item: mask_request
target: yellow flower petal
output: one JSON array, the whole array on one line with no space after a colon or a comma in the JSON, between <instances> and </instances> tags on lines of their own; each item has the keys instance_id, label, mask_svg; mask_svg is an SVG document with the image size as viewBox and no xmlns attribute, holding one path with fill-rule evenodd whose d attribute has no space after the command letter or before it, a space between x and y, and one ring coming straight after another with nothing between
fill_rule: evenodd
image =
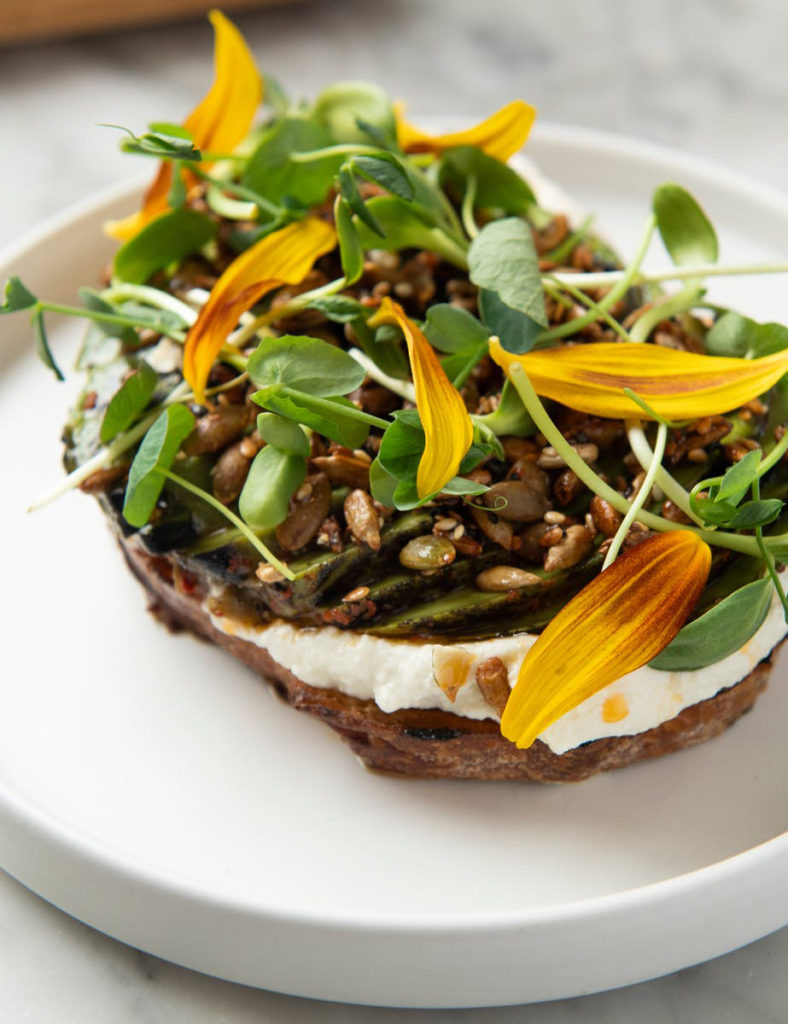
<instances>
[{"instance_id":1,"label":"yellow flower petal","mask_svg":"<svg viewBox=\"0 0 788 1024\"><path fill-rule=\"evenodd\" d=\"M711 562L710 548L691 531L678 530L653 536L623 554L570 601L549 624L526 655L501 720L502 734L520 748L528 748L547 727L610 683L647 663L673 639L689 616L705 586Z\"/></svg>"},{"instance_id":2,"label":"yellow flower petal","mask_svg":"<svg viewBox=\"0 0 788 1024\"><path fill-rule=\"evenodd\" d=\"M447 149L459 146L473 146L502 161L506 161L525 144L536 116L536 109L520 99L511 102L483 121L464 131L435 135L425 133L404 119L402 104L396 105L398 143L404 152L429 152L438 154Z\"/></svg>"},{"instance_id":3,"label":"yellow flower petal","mask_svg":"<svg viewBox=\"0 0 788 1024\"><path fill-rule=\"evenodd\" d=\"M396 324L402 329L407 345L418 410L425 436L425 448L419 463L417 474L417 490L420 498L439 492L457 473L461 462L470 447L473 437L473 426L461 396L448 379L434 350L422 332L407 316L400 305L385 296L379 309L369 321L369 325Z\"/></svg>"},{"instance_id":4,"label":"yellow flower petal","mask_svg":"<svg viewBox=\"0 0 788 1024\"><path fill-rule=\"evenodd\" d=\"M232 151L246 136L251 126L254 115L263 98L263 85L253 57L240 32L221 12L214 10L208 14L215 31L215 77L212 87L203 99L184 121L184 127L192 132L197 148L225 152Z\"/></svg>"},{"instance_id":5,"label":"yellow flower petal","mask_svg":"<svg viewBox=\"0 0 788 1024\"><path fill-rule=\"evenodd\" d=\"M212 289L210 297L189 331L185 342L183 372L199 401L203 400L205 387L211 368L227 337L236 325L240 316L268 292L283 284L299 284L307 275L318 258L336 247L336 233L331 225L314 217L306 217L266 236L236 259L221 276Z\"/></svg>"},{"instance_id":6,"label":"yellow flower petal","mask_svg":"<svg viewBox=\"0 0 788 1024\"><path fill-rule=\"evenodd\" d=\"M208 151L230 152L245 138L251 126L254 115L263 98L262 80L251 54L240 32L223 14L214 10L209 15L215 34L214 52L215 76L210 90L183 122L183 127L192 133L196 147ZM128 217L105 224L105 233L123 242L135 236L144 226L169 208L167 199L172 181L172 163L163 162L145 196L141 209ZM187 176L193 184L197 179L187 171ZM210 166L206 161L201 166Z\"/></svg>"},{"instance_id":7,"label":"yellow flower petal","mask_svg":"<svg viewBox=\"0 0 788 1024\"><path fill-rule=\"evenodd\" d=\"M610 418L648 418L646 413L623 392L627 387L648 403L660 416L669 419L690 419L730 412L769 390L788 370L788 349L756 360L709 356L671 349L653 344L602 343L565 346L517 355L507 352L497 339L491 339L490 355L506 372L514 362L522 366L538 394L588 414Z\"/></svg>"}]
</instances>

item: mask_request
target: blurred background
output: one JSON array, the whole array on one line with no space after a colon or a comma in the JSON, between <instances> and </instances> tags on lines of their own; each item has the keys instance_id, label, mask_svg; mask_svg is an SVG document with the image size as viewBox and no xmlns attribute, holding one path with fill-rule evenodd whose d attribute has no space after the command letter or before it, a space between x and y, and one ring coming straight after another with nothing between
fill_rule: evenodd
<instances>
[{"instance_id":1,"label":"blurred background","mask_svg":"<svg viewBox=\"0 0 788 1024\"><path fill-rule=\"evenodd\" d=\"M483 0L330 0L284 3L237 1L224 4L246 35L262 69L280 78L292 93L310 96L335 78L371 77L408 104L411 114L477 117L518 96L538 106L541 119L581 125L643 137L679 147L781 186L788 152L783 126L788 81L783 47L788 33L788 5L782 0L655 0L643 4L624 0ZM116 132L95 125L109 121L141 130L151 120L180 121L203 94L211 78L212 32L202 14L210 5L193 0L133 0L124 4L102 0L0 0L0 247L40 219L120 178L145 173L142 160L118 153Z\"/></svg>"}]
</instances>

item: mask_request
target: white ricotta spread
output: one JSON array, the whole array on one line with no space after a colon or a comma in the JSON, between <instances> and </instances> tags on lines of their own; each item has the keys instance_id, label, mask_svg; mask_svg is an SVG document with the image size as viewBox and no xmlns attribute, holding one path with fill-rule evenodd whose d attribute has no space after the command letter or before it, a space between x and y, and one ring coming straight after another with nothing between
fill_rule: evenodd
<instances>
[{"instance_id":1,"label":"white ricotta spread","mask_svg":"<svg viewBox=\"0 0 788 1024\"><path fill-rule=\"evenodd\" d=\"M327 627L305 629L283 622L257 627L245 626L224 616L210 616L217 630L267 649L272 658L310 686L335 690L365 700L372 700L387 714L403 708L441 709L472 719L497 719L497 714L484 699L474 679L478 663L493 656L500 658L508 668L510 685L514 685L522 658L537 638L531 633L453 645L440 645L388 639ZM763 625L742 649L714 664L696 671L662 672L646 666L624 676L592 696L547 729L540 737L557 755L597 738L641 733L675 717L682 709L707 699L742 680L782 639L787 631L781 606L775 595ZM464 679L453 703L435 682L434 667L452 656L464 666Z\"/></svg>"}]
</instances>

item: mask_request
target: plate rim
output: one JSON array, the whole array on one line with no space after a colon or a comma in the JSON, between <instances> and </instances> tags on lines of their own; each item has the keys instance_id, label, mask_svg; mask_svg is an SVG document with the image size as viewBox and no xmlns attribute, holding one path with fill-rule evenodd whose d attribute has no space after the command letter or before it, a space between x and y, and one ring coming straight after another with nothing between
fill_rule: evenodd
<instances>
[{"instance_id":1,"label":"plate rim","mask_svg":"<svg viewBox=\"0 0 788 1024\"><path fill-rule=\"evenodd\" d=\"M669 878L604 895L539 906L490 911L447 912L439 918L433 913L356 912L340 914L334 909L285 909L256 898L251 901L225 893L215 894L85 832L25 799L0 779L0 819L26 839L43 844L51 854L67 853L130 888L141 886L157 893L253 920L304 928L330 929L333 933L376 936L464 937L486 931L500 937L551 926L586 925L593 920L627 918L633 913L665 912L684 903L689 893L696 900L707 891L748 876L774 874L776 866L788 864L788 830L732 856ZM619 157L677 166L709 181L788 217L788 193L679 149L600 130L546 123L534 129L534 143L567 145ZM132 201L144 185L148 175L134 175L81 199L29 230L0 252L0 279L51 238L127 197ZM32 886L47 898L43 887ZM18 874L24 885L24 872Z\"/></svg>"}]
</instances>

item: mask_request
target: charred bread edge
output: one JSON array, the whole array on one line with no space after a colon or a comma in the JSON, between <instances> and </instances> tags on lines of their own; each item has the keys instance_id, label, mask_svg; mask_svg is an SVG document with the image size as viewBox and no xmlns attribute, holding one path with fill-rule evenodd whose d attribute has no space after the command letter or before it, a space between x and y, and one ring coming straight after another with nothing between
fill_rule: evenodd
<instances>
[{"instance_id":1,"label":"charred bread edge","mask_svg":"<svg viewBox=\"0 0 788 1024\"><path fill-rule=\"evenodd\" d=\"M171 563L163 558L154 558L133 545L120 540L129 567L148 591L151 612L171 630L186 630L223 647L256 672L264 676L290 705L317 717L339 733L368 768L414 778L443 778L548 782L578 782L600 772L624 767L640 760L662 756L717 736L750 709L766 685L777 647L741 681L706 700L684 709L676 717L640 734L594 740L559 755L538 740L529 750L519 750L502 736L496 721L467 719L442 710L403 709L390 714L380 710L374 701L357 699L332 689L321 689L306 684L272 659L265 649L216 630L197 595L179 592L174 583Z\"/></svg>"}]
</instances>

